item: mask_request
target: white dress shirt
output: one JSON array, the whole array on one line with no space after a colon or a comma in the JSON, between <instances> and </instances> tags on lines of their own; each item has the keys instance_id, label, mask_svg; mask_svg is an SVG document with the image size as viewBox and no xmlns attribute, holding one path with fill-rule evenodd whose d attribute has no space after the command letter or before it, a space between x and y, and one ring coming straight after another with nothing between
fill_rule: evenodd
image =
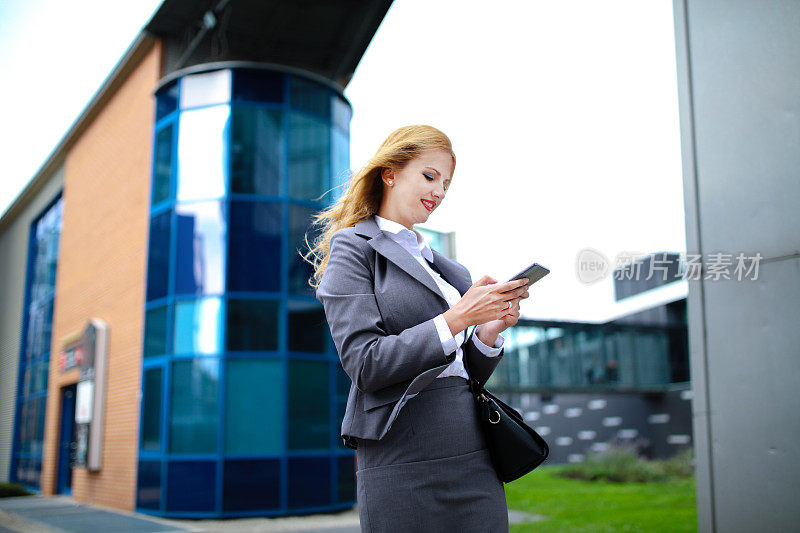
<instances>
[{"instance_id":1,"label":"white dress shirt","mask_svg":"<svg viewBox=\"0 0 800 533\"><path fill-rule=\"evenodd\" d=\"M381 230L411 254L431 276L445 297L450 307L454 306L461 298L461 294L429 265L428 261L433 262L433 255L430 247L423 236L415 230L413 232L397 222L375 215L375 220ZM456 359L436 378L442 378L450 376L460 376L468 380L468 375L463 364L463 352L460 346L464 342L466 329L453 336L442 313L436 316L434 320L445 355L451 354L456 349ZM483 354L490 357L498 356L504 341L503 335L498 335L493 347L486 346L477 336L479 326L477 326L473 334L474 343Z\"/></svg>"}]
</instances>

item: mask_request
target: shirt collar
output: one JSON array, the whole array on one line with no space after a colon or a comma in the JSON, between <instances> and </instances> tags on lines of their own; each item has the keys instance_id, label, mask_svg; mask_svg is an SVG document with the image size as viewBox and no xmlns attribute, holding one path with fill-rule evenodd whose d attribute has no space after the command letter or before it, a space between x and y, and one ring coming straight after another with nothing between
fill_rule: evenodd
<instances>
[{"instance_id":1,"label":"shirt collar","mask_svg":"<svg viewBox=\"0 0 800 533\"><path fill-rule=\"evenodd\" d=\"M413 239L422 256L433 264L433 255L431 249L423 235L416 230L411 231L400 223L381 217L376 214L374 218L380 229L386 233L397 242L402 244L405 241L401 241L403 234L407 240Z\"/></svg>"}]
</instances>

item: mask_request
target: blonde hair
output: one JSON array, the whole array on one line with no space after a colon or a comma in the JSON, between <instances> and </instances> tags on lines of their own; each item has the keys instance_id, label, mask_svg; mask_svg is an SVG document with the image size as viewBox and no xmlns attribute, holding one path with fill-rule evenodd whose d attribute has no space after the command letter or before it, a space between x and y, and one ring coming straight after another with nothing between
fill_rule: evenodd
<instances>
[{"instance_id":1,"label":"blonde hair","mask_svg":"<svg viewBox=\"0 0 800 533\"><path fill-rule=\"evenodd\" d=\"M330 251L330 242L334 233L340 229L354 226L378 212L383 196L382 171L385 167L396 172L403 169L410 161L416 158L424 151L430 149L443 149L451 154L454 172L456 160L450 140L443 132L431 126L425 125L412 125L399 128L387 137L367 164L351 177L339 201L315 215L311 226L321 226L319 236L310 245L307 233L304 240L309 249L308 253L302 255L304 260L314 265L314 273L308 284L315 289L319 286L326 268Z\"/></svg>"}]
</instances>

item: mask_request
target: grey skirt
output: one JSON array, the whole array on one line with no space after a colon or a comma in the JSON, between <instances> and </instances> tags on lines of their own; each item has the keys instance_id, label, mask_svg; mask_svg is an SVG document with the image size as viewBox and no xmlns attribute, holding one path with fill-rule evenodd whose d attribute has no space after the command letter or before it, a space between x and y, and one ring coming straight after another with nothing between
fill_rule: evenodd
<instances>
[{"instance_id":1,"label":"grey skirt","mask_svg":"<svg viewBox=\"0 0 800 533\"><path fill-rule=\"evenodd\" d=\"M487 533L508 532L508 514L504 488L493 469L480 426L473 398L466 380L456 375L436 379L425 389L406 403L386 435L380 440L359 439L356 452L357 468L357 501L362 532L476 532Z\"/></svg>"}]
</instances>

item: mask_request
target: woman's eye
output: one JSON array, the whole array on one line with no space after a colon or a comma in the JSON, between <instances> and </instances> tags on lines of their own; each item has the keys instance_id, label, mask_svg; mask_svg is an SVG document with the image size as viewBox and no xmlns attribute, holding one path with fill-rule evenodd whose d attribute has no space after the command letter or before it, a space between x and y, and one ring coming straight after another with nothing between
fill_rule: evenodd
<instances>
[{"instance_id":1,"label":"woman's eye","mask_svg":"<svg viewBox=\"0 0 800 533\"><path fill-rule=\"evenodd\" d=\"M425 173L422 174L430 181L433 181L434 179L434 178L431 174Z\"/></svg>"}]
</instances>

